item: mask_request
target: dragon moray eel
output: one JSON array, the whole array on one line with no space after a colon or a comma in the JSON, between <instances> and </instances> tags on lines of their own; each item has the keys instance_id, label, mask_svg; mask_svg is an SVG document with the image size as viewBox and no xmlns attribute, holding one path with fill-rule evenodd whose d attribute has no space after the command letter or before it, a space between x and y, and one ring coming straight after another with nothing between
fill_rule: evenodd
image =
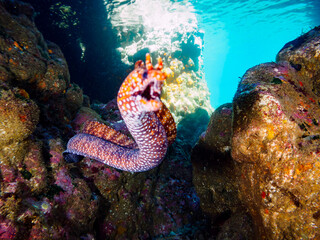
<instances>
[{"instance_id":1,"label":"dragon moray eel","mask_svg":"<svg viewBox=\"0 0 320 240\"><path fill-rule=\"evenodd\" d=\"M80 155L91 158L118 169L126 171L135 172L147 171L159 165L165 156L168 146L175 140L176 134L176 126L173 118L169 110L161 101L160 96L163 83L166 78L165 73L161 72L163 65L161 58L158 59L158 63L154 68L152 65L150 55L147 53L145 65L141 60L136 62L135 68L127 77L121 86L117 96L117 104L123 119L134 140L131 138L103 124L95 121L87 122L83 128L82 132L76 135L70 139L67 145L67 149L64 154Z\"/></svg>"}]
</instances>

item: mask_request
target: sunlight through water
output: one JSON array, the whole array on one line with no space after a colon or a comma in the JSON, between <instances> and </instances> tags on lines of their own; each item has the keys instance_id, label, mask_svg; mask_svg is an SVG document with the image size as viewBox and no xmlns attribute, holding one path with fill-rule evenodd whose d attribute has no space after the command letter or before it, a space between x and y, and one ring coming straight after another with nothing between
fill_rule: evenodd
<instances>
[{"instance_id":1,"label":"sunlight through water","mask_svg":"<svg viewBox=\"0 0 320 240\"><path fill-rule=\"evenodd\" d=\"M177 35L187 32L198 31L204 31L204 38L200 41L204 46L201 56L203 63L203 77L206 81L211 94L210 100L214 109L225 102L232 102L238 83L246 70L260 63L274 61L277 53L285 43L294 39L303 33L320 24L320 19L315 17L320 10L317 0L271 0L265 1L253 0L243 1L229 0L225 1L213 0L135 0L127 0L109 1L105 0L108 15L114 28L119 29L118 34L120 38L134 26L142 26L147 33L144 37L149 49L154 52L166 46L167 49L176 47L173 40ZM138 45L127 46L126 51L132 54L140 50ZM129 60L124 58L125 64L132 64ZM138 29L135 34L139 34Z\"/></svg>"}]
</instances>

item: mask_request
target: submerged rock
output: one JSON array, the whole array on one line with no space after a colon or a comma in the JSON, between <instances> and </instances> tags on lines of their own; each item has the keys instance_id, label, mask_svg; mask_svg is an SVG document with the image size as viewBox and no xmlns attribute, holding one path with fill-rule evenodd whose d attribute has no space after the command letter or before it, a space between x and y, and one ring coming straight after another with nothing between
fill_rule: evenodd
<instances>
[{"instance_id":1,"label":"submerged rock","mask_svg":"<svg viewBox=\"0 0 320 240\"><path fill-rule=\"evenodd\" d=\"M256 228L257 237L271 239L315 239L320 237L319 232L320 223L319 218L320 206L319 175L320 171L319 156L320 150L319 146L320 132L319 124L320 114L319 102L320 56L320 28L318 27L285 45L278 55L276 63L268 63L259 65L248 70L240 82L233 104L234 111L232 149L232 157L240 164L238 169L242 176L239 180L241 201L247 206L253 218Z\"/></svg>"},{"instance_id":2,"label":"submerged rock","mask_svg":"<svg viewBox=\"0 0 320 240\"><path fill-rule=\"evenodd\" d=\"M232 104L224 104L215 110L211 117L207 130L201 137L192 151L191 159L193 168L193 183L200 200L200 204L201 208L208 217L210 221L210 234L207 236L217 236L218 239L254 239L252 227L251 217L246 214L246 210L238 196L239 188L238 182L241 176L237 170L237 163L231 157L230 153L232 121Z\"/></svg>"},{"instance_id":3,"label":"submerged rock","mask_svg":"<svg viewBox=\"0 0 320 240\"><path fill-rule=\"evenodd\" d=\"M318 239L320 223L319 152L320 130L319 126L320 112L319 86L320 72L320 28L317 27L293 41L286 44L277 56L277 62L261 64L248 70L242 78L233 101L233 106L227 104L220 107L213 113L208 127L193 150L192 158L193 168L193 181L200 200L202 210L207 213L213 223L212 233L220 239Z\"/></svg>"},{"instance_id":4,"label":"submerged rock","mask_svg":"<svg viewBox=\"0 0 320 240\"><path fill-rule=\"evenodd\" d=\"M252 239L257 239L255 235L254 234L252 227L253 223L252 224L252 219L247 212L246 212L241 211L234 214L224 222L218 234L216 239L219 240L233 240L245 239L247 240Z\"/></svg>"},{"instance_id":5,"label":"submerged rock","mask_svg":"<svg viewBox=\"0 0 320 240\"><path fill-rule=\"evenodd\" d=\"M84 97L83 96L83 92L81 88L76 84L71 84L71 86L66 92L66 100L67 106L69 111L73 113L77 112L80 108L82 106Z\"/></svg>"},{"instance_id":6,"label":"submerged rock","mask_svg":"<svg viewBox=\"0 0 320 240\"><path fill-rule=\"evenodd\" d=\"M75 85L70 85L68 67L61 51L57 45L44 40L33 21L34 12L31 6L17 1L1 0L0 6L0 129L0 238L9 239L138 239L191 238L200 239L214 237L218 239L255 239L259 238L282 239L319 238L319 151L319 59L319 27L285 46L278 55L277 63L263 64L250 69L242 79L233 103L233 111L230 105L224 105L213 114L208 130L193 151L191 167L189 149L194 141L193 137L208 120L206 112L201 114L203 118L195 123L194 118L182 122L181 127L187 128L168 151L167 157L160 166L148 172L133 174L119 171L93 160L86 158L79 163L67 164L62 155L67 140L78 131L86 120L93 119L107 122L117 130L126 131L114 101L107 104L94 104L91 109L87 97L83 106L83 91ZM182 60L167 57L168 64L180 77L168 79L175 85L198 88L187 73L197 70L187 58L188 66L182 66ZM180 101L181 117L190 114ZM193 106L201 105L199 96L194 96L197 101ZM188 128L192 124L197 126Z\"/></svg>"},{"instance_id":7,"label":"submerged rock","mask_svg":"<svg viewBox=\"0 0 320 240\"><path fill-rule=\"evenodd\" d=\"M0 88L0 148L1 148L8 144L24 140L33 133L39 120L39 109L35 102L30 99L25 95L25 91L21 89L5 90Z\"/></svg>"},{"instance_id":8,"label":"submerged rock","mask_svg":"<svg viewBox=\"0 0 320 240\"><path fill-rule=\"evenodd\" d=\"M217 108L212 115L206 131L203 136L202 140L204 144L214 152L219 152L223 153L231 150L231 143L232 121L232 103L227 103Z\"/></svg>"},{"instance_id":9,"label":"submerged rock","mask_svg":"<svg viewBox=\"0 0 320 240\"><path fill-rule=\"evenodd\" d=\"M69 74L66 62L61 51L57 45L45 41L33 22L34 11L30 5L17 1L10 1L2 0L0 6L0 159L0 239L77 239L91 231L97 208L98 199L91 199L92 192L87 183L78 177L71 177L70 168L64 162L62 155L64 148L64 142L59 138L68 134L68 123L82 103L82 91L74 86L69 90Z\"/></svg>"}]
</instances>

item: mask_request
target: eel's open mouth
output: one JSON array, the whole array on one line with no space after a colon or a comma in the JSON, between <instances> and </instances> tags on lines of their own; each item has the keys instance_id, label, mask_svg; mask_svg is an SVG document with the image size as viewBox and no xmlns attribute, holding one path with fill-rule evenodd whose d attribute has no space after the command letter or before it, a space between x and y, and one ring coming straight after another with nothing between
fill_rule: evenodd
<instances>
[{"instance_id":1,"label":"eel's open mouth","mask_svg":"<svg viewBox=\"0 0 320 240\"><path fill-rule=\"evenodd\" d=\"M140 92L141 97L148 101L153 100L159 100L160 98L161 90L161 86L156 86L160 84L158 84L153 81L149 83L144 90Z\"/></svg>"},{"instance_id":2,"label":"eel's open mouth","mask_svg":"<svg viewBox=\"0 0 320 240\"><path fill-rule=\"evenodd\" d=\"M133 94L135 96L141 96L141 98L147 102L152 101L160 101L161 89L162 85L160 82L156 81L150 81L143 89L138 91Z\"/></svg>"},{"instance_id":3,"label":"eel's open mouth","mask_svg":"<svg viewBox=\"0 0 320 240\"><path fill-rule=\"evenodd\" d=\"M161 99L160 99L162 84L162 82L155 80L151 80L140 90L134 93L133 92L133 96L136 96L138 101L140 102L142 108L146 111L157 111L162 105Z\"/></svg>"}]
</instances>

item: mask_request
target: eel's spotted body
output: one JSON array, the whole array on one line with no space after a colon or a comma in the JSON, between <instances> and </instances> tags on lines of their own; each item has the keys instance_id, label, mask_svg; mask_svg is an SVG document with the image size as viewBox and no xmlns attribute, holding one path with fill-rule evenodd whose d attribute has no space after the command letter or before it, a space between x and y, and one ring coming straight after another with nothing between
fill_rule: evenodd
<instances>
[{"instance_id":1,"label":"eel's spotted body","mask_svg":"<svg viewBox=\"0 0 320 240\"><path fill-rule=\"evenodd\" d=\"M166 78L165 74L161 72L163 66L160 57L157 66L153 68L149 54L147 54L145 65L142 61L138 61L135 65L135 69L130 73L121 86L117 97L117 101L121 115L125 122L127 127L135 141L123 134L101 123L95 122L88 122L85 126L83 132L76 135L69 140L65 154L75 154L91 158L121 170L136 172L146 171L155 167L161 163L166 153L169 144L173 142L176 136L176 127L172 115L160 99L162 85Z\"/></svg>"}]
</instances>

